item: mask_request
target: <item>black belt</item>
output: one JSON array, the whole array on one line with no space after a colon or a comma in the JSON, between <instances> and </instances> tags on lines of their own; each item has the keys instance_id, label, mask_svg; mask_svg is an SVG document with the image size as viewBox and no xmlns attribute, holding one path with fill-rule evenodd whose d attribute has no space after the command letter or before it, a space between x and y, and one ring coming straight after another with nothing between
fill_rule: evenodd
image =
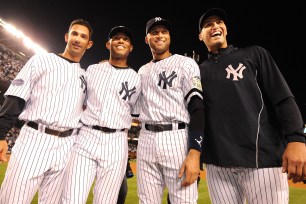
<instances>
[{"instance_id":1,"label":"black belt","mask_svg":"<svg viewBox=\"0 0 306 204\"><path fill-rule=\"evenodd\" d=\"M148 130L155 132L169 131L174 129L173 128L172 124L145 124L145 129ZM180 123L178 123L178 129L184 129L186 128L186 124L182 122Z\"/></svg>"},{"instance_id":2,"label":"black belt","mask_svg":"<svg viewBox=\"0 0 306 204\"><path fill-rule=\"evenodd\" d=\"M112 129L107 127L103 127L95 125L96 126L87 126L89 127L93 128L91 129L99 130L103 132L109 133L113 133L117 131L117 129ZM118 131L123 131L126 129L121 129Z\"/></svg>"},{"instance_id":3,"label":"black belt","mask_svg":"<svg viewBox=\"0 0 306 204\"><path fill-rule=\"evenodd\" d=\"M65 131L59 131L47 128L46 127L44 133L60 137L66 137L71 135L74 129L72 129ZM31 121L26 123L27 125L28 126L36 130L38 130L38 128L39 124Z\"/></svg>"}]
</instances>

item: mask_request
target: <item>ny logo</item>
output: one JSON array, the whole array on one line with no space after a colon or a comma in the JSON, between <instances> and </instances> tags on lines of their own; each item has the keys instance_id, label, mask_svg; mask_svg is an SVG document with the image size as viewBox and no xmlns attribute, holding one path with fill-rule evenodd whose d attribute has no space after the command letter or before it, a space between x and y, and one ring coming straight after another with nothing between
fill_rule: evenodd
<instances>
[{"instance_id":1,"label":"ny logo","mask_svg":"<svg viewBox=\"0 0 306 204\"><path fill-rule=\"evenodd\" d=\"M155 22L160 21L163 19L160 17L155 17Z\"/></svg>"},{"instance_id":2,"label":"ny logo","mask_svg":"<svg viewBox=\"0 0 306 204\"><path fill-rule=\"evenodd\" d=\"M226 68L227 74L226 78L229 79L230 79L230 76L232 73L233 77L233 81L238 81L238 76L241 80L243 77L242 73L245 68L246 70L246 68L243 64L239 63L239 65L237 69L235 69L231 66L233 65L230 65Z\"/></svg>"},{"instance_id":3,"label":"ny logo","mask_svg":"<svg viewBox=\"0 0 306 204\"><path fill-rule=\"evenodd\" d=\"M159 74L159 81L158 86L161 86L163 80L163 84L162 88L165 89L167 88L167 84L169 87L172 87L172 82L177 76L176 72L172 71L171 75L167 77L165 71L163 71L163 72Z\"/></svg>"},{"instance_id":4,"label":"ny logo","mask_svg":"<svg viewBox=\"0 0 306 204\"><path fill-rule=\"evenodd\" d=\"M81 81L81 87L83 90L84 88L83 93L85 93L87 89L87 81L86 83L85 79L83 75L79 77Z\"/></svg>"},{"instance_id":5,"label":"ny logo","mask_svg":"<svg viewBox=\"0 0 306 204\"><path fill-rule=\"evenodd\" d=\"M130 100L131 96L137 91L135 91L136 89L135 85L132 89L128 89L128 82L124 82L123 84L122 82L122 88L119 93L120 93L120 96L124 91L125 93L125 95L123 97L124 100Z\"/></svg>"}]
</instances>

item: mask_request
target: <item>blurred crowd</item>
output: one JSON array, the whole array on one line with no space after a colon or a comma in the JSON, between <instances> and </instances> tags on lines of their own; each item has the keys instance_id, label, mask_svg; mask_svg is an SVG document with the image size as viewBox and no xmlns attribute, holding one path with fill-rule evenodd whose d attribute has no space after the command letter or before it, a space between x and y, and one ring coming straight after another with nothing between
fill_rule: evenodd
<instances>
[{"instance_id":1,"label":"blurred crowd","mask_svg":"<svg viewBox=\"0 0 306 204\"><path fill-rule=\"evenodd\" d=\"M10 81L14 79L22 67L25 63L25 61L21 59L19 55L15 53L11 50L4 47L5 46L0 44L0 80L5 81Z\"/></svg>"}]
</instances>

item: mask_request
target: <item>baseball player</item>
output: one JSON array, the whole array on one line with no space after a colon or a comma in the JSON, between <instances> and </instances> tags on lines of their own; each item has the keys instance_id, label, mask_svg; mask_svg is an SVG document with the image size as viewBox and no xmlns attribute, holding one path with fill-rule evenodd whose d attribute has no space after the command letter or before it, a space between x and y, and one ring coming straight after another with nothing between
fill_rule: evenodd
<instances>
[{"instance_id":1,"label":"baseball player","mask_svg":"<svg viewBox=\"0 0 306 204\"><path fill-rule=\"evenodd\" d=\"M79 62L87 49L91 47L93 43L91 40L92 29L89 23L81 19L78 19L71 22L68 32L65 35L66 47L63 53L59 54L48 53L35 55L27 62L13 81L5 94L6 99L0 112L0 144L1 160L6 160L5 156L7 148L5 137L8 130L12 127L18 116L20 120L24 120L25 124L22 128L11 153L10 159L0 191L0 204L30 204L37 190L39 189L38 196L39 203L59 203L62 190L62 184L64 169L67 161L79 127L81 126L80 119L86 91L86 84L84 80L85 71L80 66Z\"/></svg>"},{"instance_id":2,"label":"baseball player","mask_svg":"<svg viewBox=\"0 0 306 204\"><path fill-rule=\"evenodd\" d=\"M90 65L86 71L87 93L86 108L81 118L82 126L74 146L71 159L68 165L66 177L66 184L63 195L63 203L79 204L86 203L89 192L95 179L94 194L94 203L99 203L116 204L119 192L126 170L128 155L128 134L127 130L131 127L132 121L131 112L140 93L141 80L137 72L127 65L127 60L130 53L133 49L132 41L133 37L131 30L123 26L116 26L109 32L108 39L106 46L110 53L109 61L103 62L98 64Z\"/></svg>"},{"instance_id":3,"label":"baseball player","mask_svg":"<svg viewBox=\"0 0 306 204\"><path fill-rule=\"evenodd\" d=\"M295 183L302 181L306 174L306 157L305 136L303 132L303 123L301 115L294 98L287 84L273 59L267 50L258 46L252 46L244 48L239 48L227 44L227 15L223 9L213 8L203 14L199 21L199 39L204 42L209 52L208 57L200 66L204 97L206 119L205 130L205 140L203 148L204 162L206 163L208 187L212 203L218 204L247 203L260 203L287 204L289 200L288 185L287 178Z\"/></svg>"},{"instance_id":4,"label":"baseball player","mask_svg":"<svg viewBox=\"0 0 306 204\"><path fill-rule=\"evenodd\" d=\"M137 107L139 111L139 118L142 123L142 129L139 136L137 152L137 173L138 195L141 203L161 203L164 187L168 188L171 203L197 203L198 196L197 185L197 181L200 170L199 166L201 149L204 133L204 105L202 99L202 91L199 68L196 62L191 58L176 54L172 55L169 49L170 45L172 26L170 22L160 17L156 17L148 21L146 27L146 34L145 41L149 46L152 52L153 60L141 67L138 72L140 74L142 83L142 92Z\"/></svg>"}]
</instances>

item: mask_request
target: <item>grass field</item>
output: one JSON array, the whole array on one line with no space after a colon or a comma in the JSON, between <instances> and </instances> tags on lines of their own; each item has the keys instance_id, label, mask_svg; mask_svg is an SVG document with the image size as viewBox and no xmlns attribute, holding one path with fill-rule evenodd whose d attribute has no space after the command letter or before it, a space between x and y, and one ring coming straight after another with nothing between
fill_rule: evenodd
<instances>
[{"instance_id":1,"label":"grass field","mask_svg":"<svg viewBox=\"0 0 306 204\"><path fill-rule=\"evenodd\" d=\"M290 187L290 199L289 203L292 204L302 204L306 203L306 188L304 188ZM136 175L132 178L128 179L128 192L126 200L126 204L136 204L138 203L137 190L136 179ZM209 204L211 203L209 197L206 183L204 179L201 179L199 189L199 198L198 203L201 204ZM4 176L7 164L5 163L4 163L0 165L0 183L2 183ZM92 202L93 196L91 191L87 201L87 204L91 204ZM168 191L165 191L162 204L166 204L166 192ZM37 204L37 195L33 198L32 204ZM132 165L135 161L131 161Z\"/></svg>"}]
</instances>

